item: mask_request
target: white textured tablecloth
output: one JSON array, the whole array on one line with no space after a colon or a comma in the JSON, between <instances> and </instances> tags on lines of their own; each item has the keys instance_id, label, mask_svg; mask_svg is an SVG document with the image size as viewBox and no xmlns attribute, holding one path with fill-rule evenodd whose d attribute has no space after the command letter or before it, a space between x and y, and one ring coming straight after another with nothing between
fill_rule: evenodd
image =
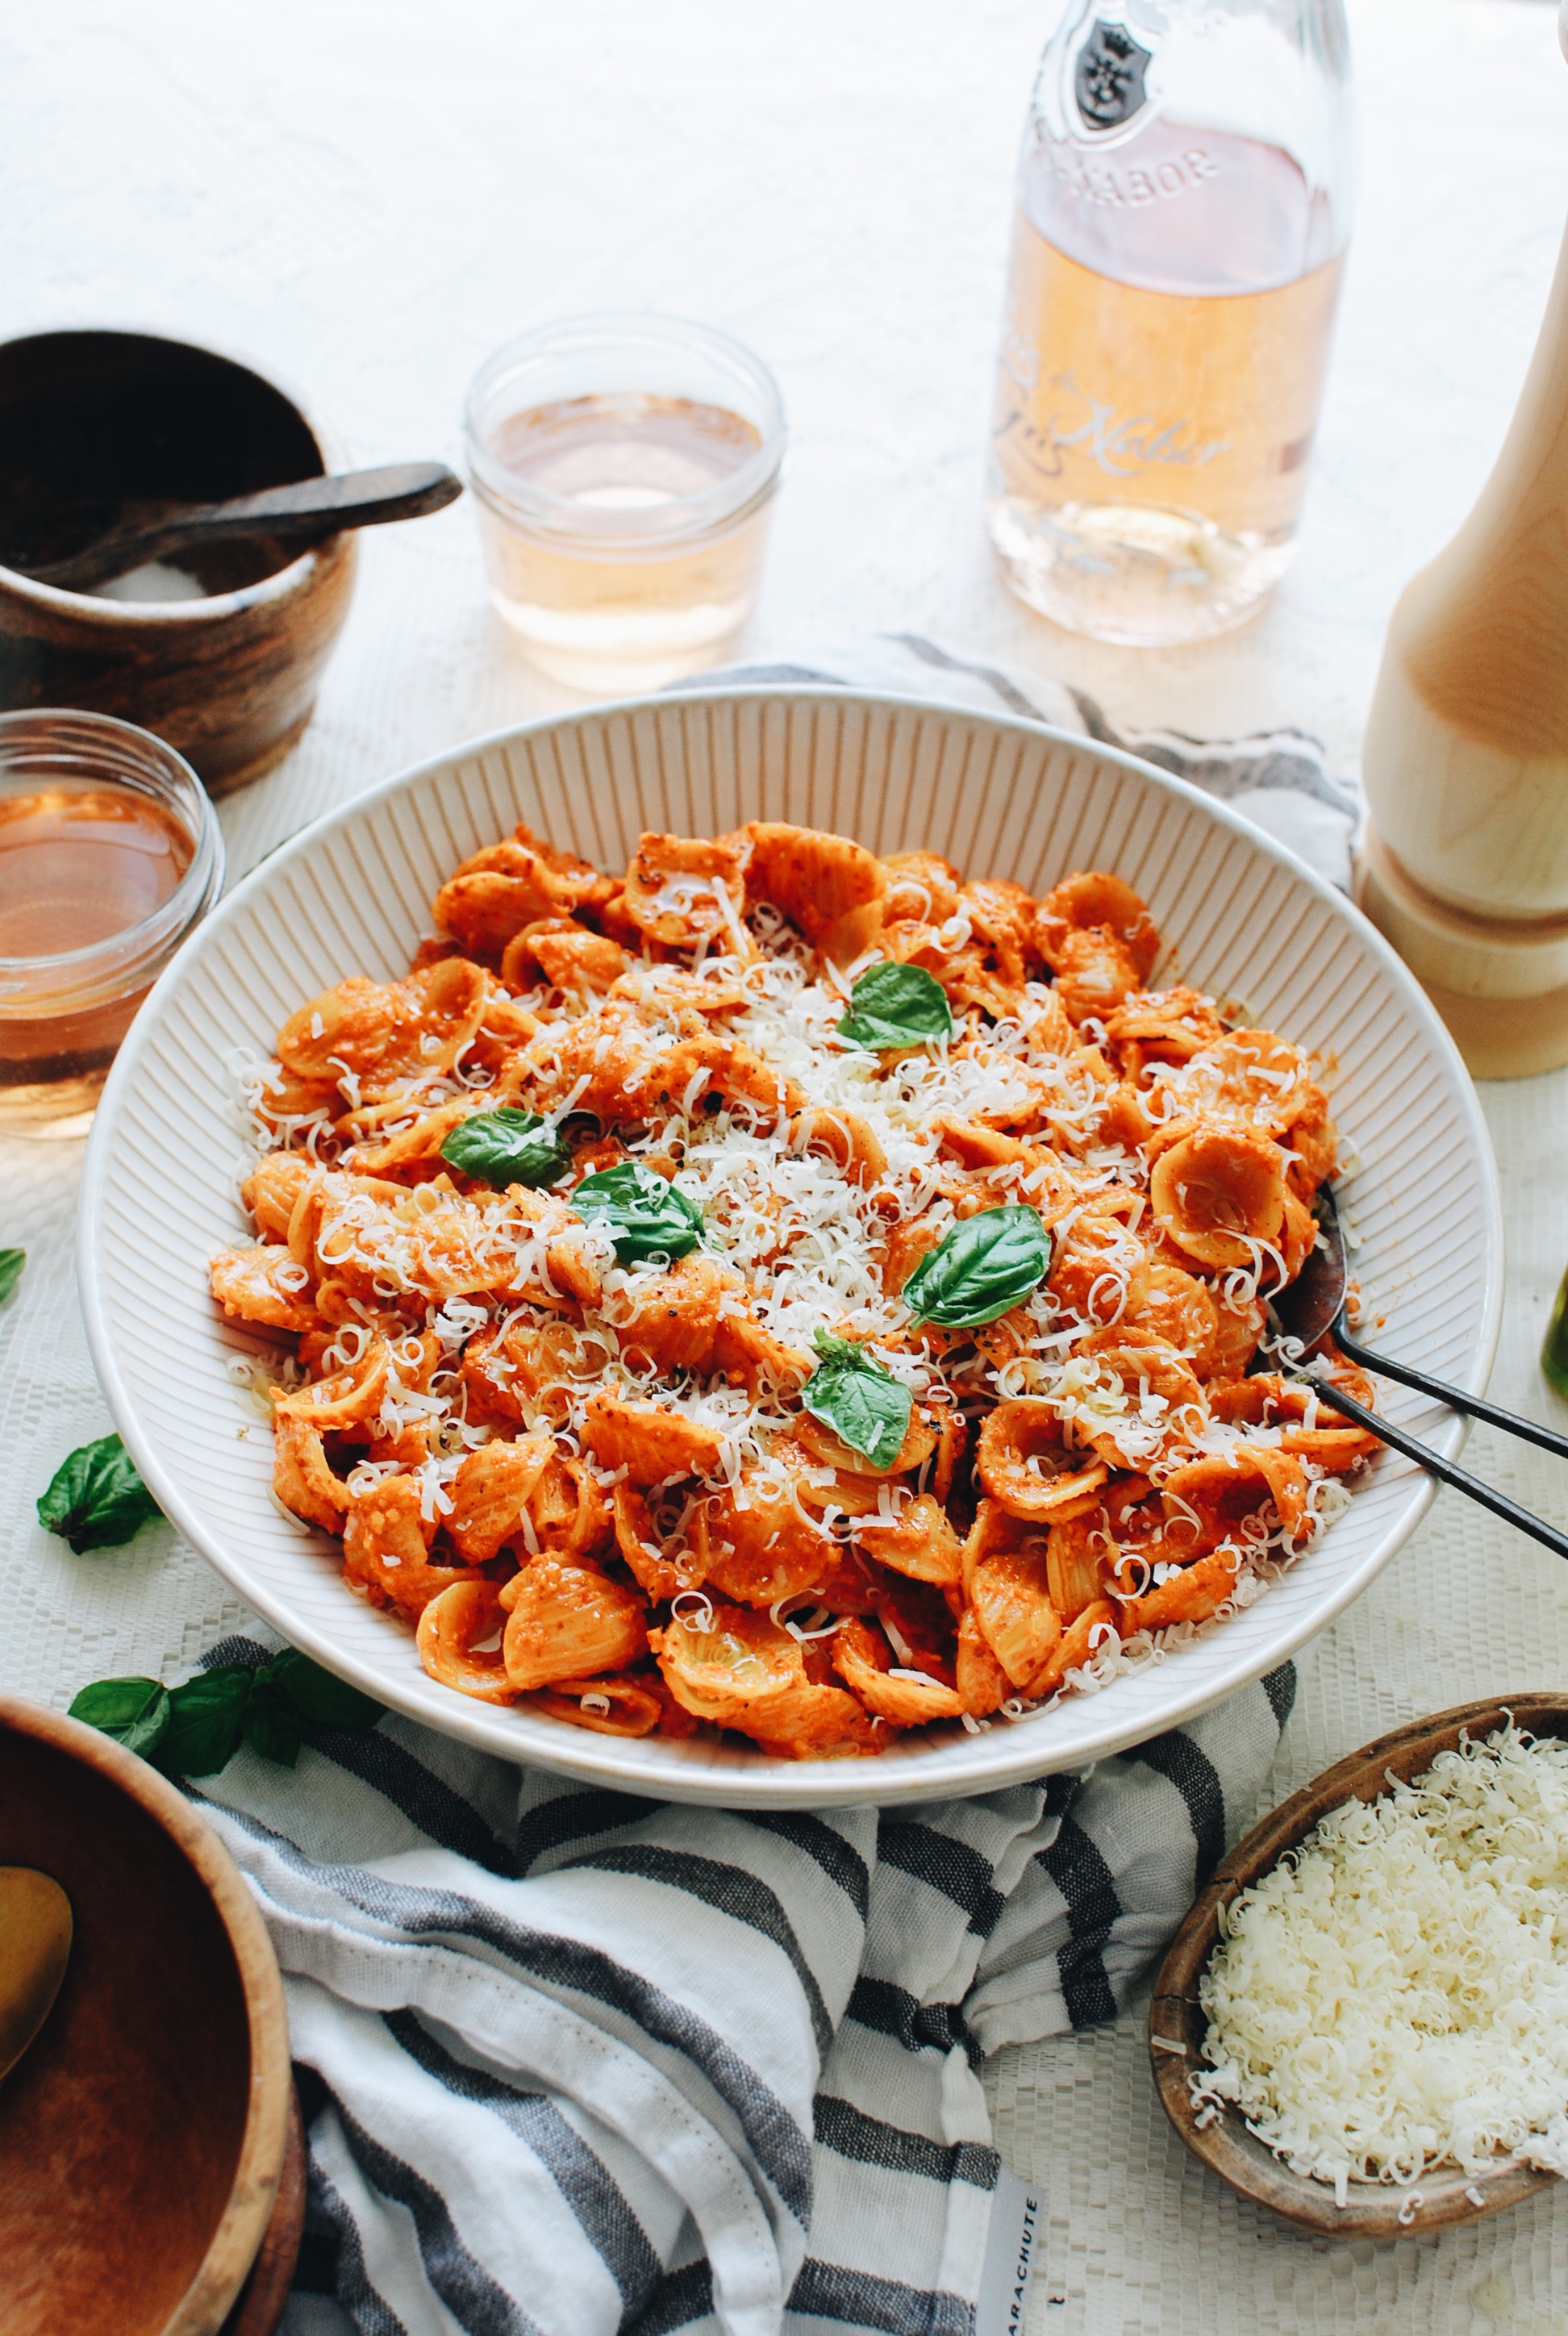
<instances>
[{"instance_id":1,"label":"white textured tablecloth","mask_svg":"<svg viewBox=\"0 0 1568 2336\"><path fill-rule=\"evenodd\" d=\"M1067 640L1013 605L992 580L978 510L1014 144L1051 0L621 0L275 1L246 12L200 0L14 0L0 11L0 330L87 322L141 324L251 351L304 384L364 462L454 452L463 386L487 349L527 323L578 307L650 305L704 316L751 340L780 374L794 443L750 655L879 629L920 629L1086 686L1122 728L1164 723L1203 735L1296 723L1325 737L1333 767L1350 774L1387 615L1402 580L1447 537L1487 469L1524 372L1568 201L1568 85L1549 8L1523 0L1351 0L1366 121L1362 206L1300 559L1271 610L1241 635L1189 653L1115 652ZM989 2066L998 2146L1051 2201L1029 2336L1556 2336L1568 2320L1568 2188L1466 2233L1373 2251L1310 2242L1242 2209L1169 2139L1150 2088L1136 2020L1094 2036L1005 2053ZM69 1240L78 1146L0 1144L0 1241L32 1253L22 1292L0 1319L0 1687L62 1705L86 1679L188 1662L245 1612L167 1527L120 1552L76 1558L33 1523L32 1503L67 1449L107 1427L76 1319ZM470 515L463 509L366 540L359 594L311 731L287 765L222 813L236 872L313 813L458 737L572 702L520 664L486 608ZM1379 1582L1321 1641L1268 1795L1271 1801L1383 1727L1475 1695L1562 1684L1568 1667L1568 1570L1448 1494ZM1553 1408L1534 1359L1568 1239L1568 1074L1483 1090L1503 1172L1511 1266L1495 1395L1544 1418ZM1560 1523L1568 1523L1568 1471L1483 1429L1468 1445L1472 1465Z\"/></svg>"}]
</instances>

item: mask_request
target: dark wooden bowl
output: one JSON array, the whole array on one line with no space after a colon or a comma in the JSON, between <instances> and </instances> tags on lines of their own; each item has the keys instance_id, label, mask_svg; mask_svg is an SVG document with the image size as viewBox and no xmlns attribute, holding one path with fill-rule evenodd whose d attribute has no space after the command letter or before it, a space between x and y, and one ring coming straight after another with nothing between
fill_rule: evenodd
<instances>
[{"instance_id":1,"label":"dark wooden bowl","mask_svg":"<svg viewBox=\"0 0 1568 2336\"><path fill-rule=\"evenodd\" d=\"M53 332L0 344L0 708L75 707L118 715L151 730L184 754L214 793L259 777L288 751L308 722L322 667L346 617L355 565L355 537L346 533L298 556L256 540L213 548L193 564L209 597L173 602L127 603L38 584L16 567L68 556L122 518L155 521L173 503L222 500L341 468L340 450L284 389L250 367L209 349L132 332Z\"/></svg>"},{"instance_id":2,"label":"dark wooden bowl","mask_svg":"<svg viewBox=\"0 0 1568 2336\"><path fill-rule=\"evenodd\" d=\"M1291 2171L1248 2131L1241 2113L1232 2107L1200 2131L1188 2089L1187 2076L1203 2065L1207 2020L1197 1998L1199 1980L1218 1942L1218 1910L1267 1872L1326 1815L1353 1797L1370 1802L1386 1790L1389 1772L1406 1782L1427 1771L1438 1753L1456 1746L1462 1732L1483 1738L1514 1718L1523 1729L1538 1736L1568 1736L1568 1696L1538 1693L1468 1704L1396 1729L1348 1757L1278 1807L1228 1855L1189 1912L1157 1975L1149 2021L1150 2054L1156 2088L1167 2116L1188 2149L1237 2192L1320 2236L1388 2242L1495 2214L1547 2186L1556 2176L1510 2161L1475 2177L1451 2169L1423 2175L1417 2186L1421 2202L1412 2214L1400 2186L1351 2183L1347 2206L1337 2208L1332 2188Z\"/></svg>"},{"instance_id":3,"label":"dark wooden bowl","mask_svg":"<svg viewBox=\"0 0 1568 2336\"><path fill-rule=\"evenodd\" d=\"M71 1899L75 1924L72 1955L59 1997L38 2039L0 2088L0 2329L17 2336L217 2336L244 2290L277 2210L294 2102L282 1986L269 1941L246 1885L217 1836L172 1785L98 1732L29 1703L0 1698L0 1864L32 1865L55 1877ZM239 2322L256 2336L274 2322Z\"/></svg>"},{"instance_id":4,"label":"dark wooden bowl","mask_svg":"<svg viewBox=\"0 0 1568 2336\"><path fill-rule=\"evenodd\" d=\"M274 2210L259 2250L237 2302L222 2328L221 2336L274 2336L288 2299L302 2239L307 2191L307 2149L297 2096L291 2096L286 2149Z\"/></svg>"}]
</instances>

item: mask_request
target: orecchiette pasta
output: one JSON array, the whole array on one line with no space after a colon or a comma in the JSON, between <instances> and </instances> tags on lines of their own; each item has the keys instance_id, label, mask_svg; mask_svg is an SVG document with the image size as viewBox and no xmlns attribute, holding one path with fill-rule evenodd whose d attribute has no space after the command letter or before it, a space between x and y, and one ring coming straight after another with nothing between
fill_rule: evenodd
<instances>
[{"instance_id":1,"label":"orecchiette pasta","mask_svg":"<svg viewBox=\"0 0 1568 2336\"><path fill-rule=\"evenodd\" d=\"M212 1261L212 1293L228 1315L295 1348L274 1374L275 1492L287 1510L340 1543L347 1588L414 1624L424 1669L453 1691L618 1737L731 1730L774 1757L866 1757L907 1729L998 1725L1155 1651L1154 1634L1204 1628L1251 1598L1322 1529L1375 1445L1299 1383L1259 1367L1268 1299L1298 1274L1316 1236L1313 1197L1336 1160L1326 1096L1300 1051L1188 987L1151 988L1161 943L1143 901L1114 873L1074 872L1042 900L919 850L881 860L849 839L767 822L716 840L648 833L615 879L522 831L466 861L435 896L437 931L400 981L350 978L291 1015L250 1088L261 1153L241 1190L258 1237Z\"/></svg>"}]
</instances>

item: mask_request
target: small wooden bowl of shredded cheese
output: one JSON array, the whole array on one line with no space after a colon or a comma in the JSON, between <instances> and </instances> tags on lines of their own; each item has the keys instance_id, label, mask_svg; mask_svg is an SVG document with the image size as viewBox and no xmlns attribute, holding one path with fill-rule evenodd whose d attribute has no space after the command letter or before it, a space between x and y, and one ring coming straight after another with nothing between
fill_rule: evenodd
<instances>
[{"instance_id":1,"label":"small wooden bowl of shredded cheese","mask_svg":"<svg viewBox=\"0 0 1568 2336\"><path fill-rule=\"evenodd\" d=\"M1399 1728L1348 1757L1272 1813L1224 1861L1190 1911L1156 1978L1148 2032L1154 2080L1170 2121L1191 2151L1238 2192L1318 2234L1389 2241L1500 2211L1568 2173L1568 1696L1532 1694L1470 1704Z\"/></svg>"}]
</instances>

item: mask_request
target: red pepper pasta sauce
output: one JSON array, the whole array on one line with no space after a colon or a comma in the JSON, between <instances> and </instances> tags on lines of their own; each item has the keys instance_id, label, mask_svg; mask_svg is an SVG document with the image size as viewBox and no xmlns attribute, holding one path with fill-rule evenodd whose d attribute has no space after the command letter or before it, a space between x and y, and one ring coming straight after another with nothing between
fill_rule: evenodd
<instances>
[{"instance_id":1,"label":"red pepper pasta sauce","mask_svg":"<svg viewBox=\"0 0 1568 2336\"><path fill-rule=\"evenodd\" d=\"M1107 1679L1253 1600L1337 1513L1374 1443L1267 1366L1265 1300L1298 1273L1316 1237L1313 1195L1335 1166L1336 1137L1313 1068L1285 1037L1234 1026L1213 998L1159 980L1160 939L1140 900L1113 874L1070 872L1042 900L920 851L881 860L852 840L763 822L717 840L646 834L625 874L606 875L521 830L464 861L434 899L436 933L399 981L353 978L299 1007L249 1082L259 1153L243 1189L258 1239L213 1260L215 1298L279 1344L267 1383L280 1501L340 1544L345 1587L414 1627L425 1669L453 1690L618 1736L728 1730L779 1757L871 1757L905 1729L990 1727Z\"/></svg>"}]
</instances>

